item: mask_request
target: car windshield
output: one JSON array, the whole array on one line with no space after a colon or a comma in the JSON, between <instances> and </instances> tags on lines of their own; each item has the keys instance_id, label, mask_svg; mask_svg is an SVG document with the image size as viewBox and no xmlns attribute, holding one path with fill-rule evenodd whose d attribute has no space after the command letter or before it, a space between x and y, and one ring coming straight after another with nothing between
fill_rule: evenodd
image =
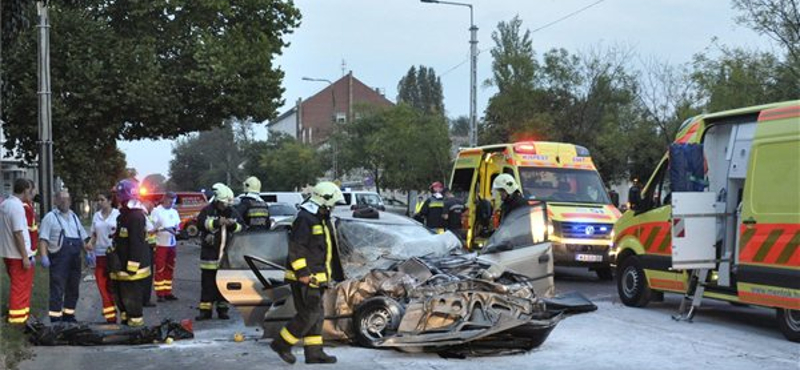
<instances>
[{"instance_id":1,"label":"car windshield","mask_svg":"<svg viewBox=\"0 0 800 370\"><path fill-rule=\"evenodd\" d=\"M371 194L367 193L365 194L356 194L356 204L361 205L378 206L382 205L381 198L376 194Z\"/></svg>"},{"instance_id":2,"label":"car windshield","mask_svg":"<svg viewBox=\"0 0 800 370\"><path fill-rule=\"evenodd\" d=\"M346 276L361 276L376 268L386 268L393 263L417 256L443 256L449 254L452 250L461 248L461 243L455 235L449 232L442 234L435 234L421 225L410 221L406 222L383 222L355 219L340 219L337 225L337 230L342 262Z\"/></svg>"},{"instance_id":3,"label":"car windshield","mask_svg":"<svg viewBox=\"0 0 800 370\"><path fill-rule=\"evenodd\" d=\"M596 171L588 170L554 168L520 167L519 172L523 194L529 199L557 202L571 202L605 204L611 204L599 175Z\"/></svg>"},{"instance_id":4,"label":"car windshield","mask_svg":"<svg viewBox=\"0 0 800 370\"><path fill-rule=\"evenodd\" d=\"M270 215L275 216L294 216L297 212L296 208L287 204L270 204L269 209Z\"/></svg>"}]
</instances>

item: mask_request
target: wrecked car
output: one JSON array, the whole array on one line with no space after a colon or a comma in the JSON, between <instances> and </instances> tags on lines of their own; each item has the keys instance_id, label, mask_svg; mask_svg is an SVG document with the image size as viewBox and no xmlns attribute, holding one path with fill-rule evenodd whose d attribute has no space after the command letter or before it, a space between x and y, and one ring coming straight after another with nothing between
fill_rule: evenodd
<instances>
[{"instance_id":1,"label":"wrecked car","mask_svg":"<svg viewBox=\"0 0 800 370\"><path fill-rule=\"evenodd\" d=\"M410 218L381 212L379 218L360 218L348 211L333 212L338 249L344 278L325 294L325 321L323 335L326 339L352 342L369 347L396 348L408 351L428 350L442 353L475 354L528 350L542 343L561 318L561 311L548 309L545 298L553 295L553 261L551 247L546 234L546 211L543 204L511 212L480 255L464 253L461 240L452 233L436 234ZM238 309L249 326L262 325L265 337L274 338L294 313L290 288L283 280L289 235L285 229L266 232L242 234L225 250L217 276L217 284L223 296Z\"/></svg>"}]
</instances>

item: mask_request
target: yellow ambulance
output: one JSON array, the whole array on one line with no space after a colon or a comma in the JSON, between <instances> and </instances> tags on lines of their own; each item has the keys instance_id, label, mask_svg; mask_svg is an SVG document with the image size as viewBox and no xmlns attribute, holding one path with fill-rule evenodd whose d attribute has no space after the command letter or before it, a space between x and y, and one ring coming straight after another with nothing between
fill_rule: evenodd
<instances>
[{"instance_id":1,"label":"yellow ambulance","mask_svg":"<svg viewBox=\"0 0 800 370\"><path fill-rule=\"evenodd\" d=\"M629 306L641 307L665 292L685 294L677 319L690 319L704 297L746 304L775 308L781 331L789 340L800 341L800 100L796 100L697 116L686 121L668 152L660 162L642 191L641 199L631 200L632 206L615 225L614 252L617 256L618 293L623 303Z\"/></svg>"},{"instance_id":2,"label":"yellow ambulance","mask_svg":"<svg viewBox=\"0 0 800 370\"><path fill-rule=\"evenodd\" d=\"M542 201L547 204L548 218L548 232L552 245L556 265L588 267L596 272L601 279L611 280L612 276L611 264L613 256L609 255L613 226L620 214L611 202L603 182L586 147L564 143L536 141L524 141L513 143L492 145L463 149L459 151L452 174L449 187L455 196L465 201L467 210L462 216L465 239L469 249L480 248L494 229L492 218L499 209L499 199L494 199L491 187L496 176L504 173L512 175L519 184L523 195L531 202Z\"/></svg>"}]
</instances>

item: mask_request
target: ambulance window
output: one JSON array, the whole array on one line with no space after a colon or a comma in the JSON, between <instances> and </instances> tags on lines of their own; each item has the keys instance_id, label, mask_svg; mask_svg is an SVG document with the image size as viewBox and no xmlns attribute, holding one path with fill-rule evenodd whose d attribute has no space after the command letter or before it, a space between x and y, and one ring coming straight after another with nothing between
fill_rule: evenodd
<instances>
[{"instance_id":1,"label":"ambulance window","mask_svg":"<svg viewBox=\"0 0 800 370\"><path fill-rule=\"evenodd\" d=\"M670 203L670 191L668 171L668 161L664 161L658 169L656 174L652 182L645 192L642 197L643 206L641 207L641 211L645 211L663 206L665 204Z\"/></svg>"},{"instance_id":2,"label":"ambulance window","mask_svg":"<svg viewBox=\"0 0 800 370\"><path fill-rule=\"evenodd\" d=\"M453 175L453 178L451 184L451 190L454 196L458 198L464 199L468 196L474 173L474 168L465 168L463 169L456 169Z\"/></svg>"},{"instance_id":3,"label":"ambulance window","mask_svg":"<svg viewBox=\"0 0 800 370\"><path fill-rule=\"evenodd\" d=\"M753 181L753 186L745 196L750 196L751 208L756 215L796 214L800 208L800 168L797 164L797 160L800 156L800 142L784 141L786 142L769 143L757 145L753 154L754 167L748 181Z\"/></svg>"}]
</instances>

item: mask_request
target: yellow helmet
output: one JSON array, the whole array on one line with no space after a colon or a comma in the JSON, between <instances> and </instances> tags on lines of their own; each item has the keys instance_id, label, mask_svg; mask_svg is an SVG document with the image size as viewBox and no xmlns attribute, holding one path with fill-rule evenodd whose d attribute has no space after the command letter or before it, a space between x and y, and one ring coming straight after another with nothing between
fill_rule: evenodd
<instances>
[{"instance_id":1,"label":"yellow helmet","mask_svg":"<svg viewBox=\"0 0 800 370\"><path fill-rule=\"evenodd\" d=\"M224 184L220 183L215 183L212 187L213 192L215 201L219 201L225 204L230 205L233 201L234 197L234 193L229 187Z\"/></svg>"},{"instance_id":2,"label":"yellow helmet","mask_svg":"<svg viewBox=\"0 0 800 370\"><path fill-rule=\"evenodd\" d=\"M497 176L493 182L492 190L496 191L501 189L505 191L509 194L513 194L515 191L519 190L519 187L513 176L509 174L501 174Z\"/></svg>"},{"instance_id":3,"label":"yellow helmet","mask_svg":"<svg viewBox=\"0 0 800 370\"><path fill-rule=\"evenodd\" d=\"M318 205L333 208L336 204L336 203L344 200L343 194L338 186L331 182L320 182L313 188L311 196L311 201Z\"/></svg>"},{"instance_id":4,"label":"yellow helmet","mask_svg":"<svg viewBox=\"0 0 800 370\"><path fill-rule=\"evenodd\" d=\"M261 184L260 180L256 177L255 176L251 176L246 179L243 183L243 187L245 192L250 192L259 193L261 190Z\"/></svg>"}]
</instances>

